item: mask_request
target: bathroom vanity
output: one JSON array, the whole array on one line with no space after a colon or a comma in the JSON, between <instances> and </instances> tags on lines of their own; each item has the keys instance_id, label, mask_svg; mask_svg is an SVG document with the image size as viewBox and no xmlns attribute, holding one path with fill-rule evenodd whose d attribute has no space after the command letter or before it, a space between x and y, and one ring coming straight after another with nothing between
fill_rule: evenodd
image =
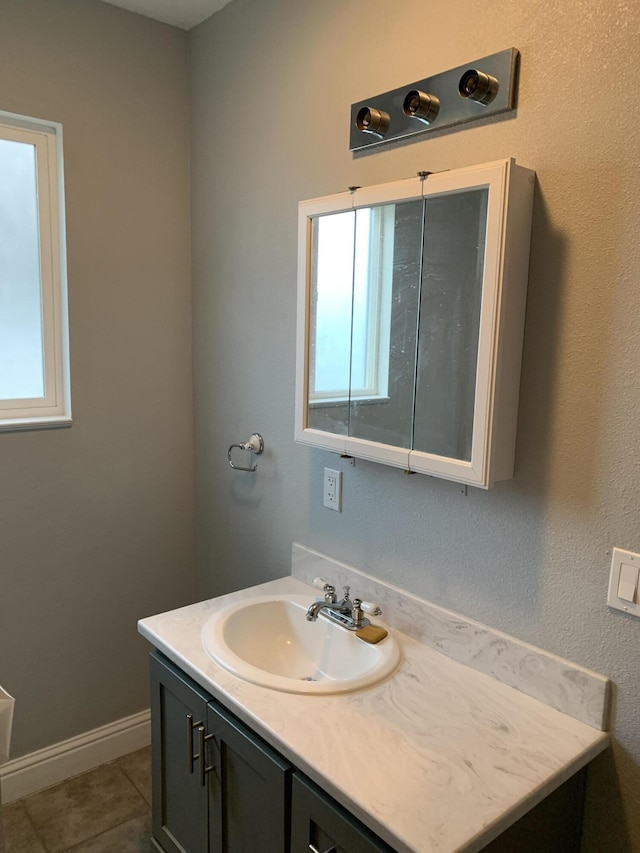
<instances>
[{"instance_id":1,"label":"bathroom vanity","mask_svg":"<svg viewBox=\"0 0 640 853\"><path fill-rule=\"evenodd\" d=\"M151 671L154 780L153 841L158 849L170 853L242 852L258 849L263 853L284 853L310 850L310 844L323 853L334 848L355 853L391 853L392 849L330 798L208 693L162 655L154 651L151 656ZM206 767L199 759L206 754Z\"/></svg>"},{"instance_id":2,"label":"bathroom vanity","mask_svg":"<svg viewBox=\"0 0 640 853\"><path fill-rule=\"evenodd\" d=\"M151 656L153 767L153 846L164 853L261 850L270 853L399 851L403 853L563 851L579 850L584 767L607 746L608 679L403 592L305 548L294 545L292 576L140 621L138 630L156 647ZM230 603L266 595L318 597L309 581L319 575L380 604L388 630L399 642L403 657L396 671L377 683L353 692L313 695L275 690L244 681L214 661L205 651L201 632L211 618Z\"/></svg>"}]
</instances>

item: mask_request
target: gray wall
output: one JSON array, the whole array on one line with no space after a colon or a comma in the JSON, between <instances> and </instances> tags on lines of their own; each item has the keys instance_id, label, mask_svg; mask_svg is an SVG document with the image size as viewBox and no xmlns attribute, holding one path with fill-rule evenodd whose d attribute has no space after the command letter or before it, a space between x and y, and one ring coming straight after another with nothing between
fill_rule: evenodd
<instances>
[{"instance_id":1,"label":"gray wall","mask_svg":"<svg viewBox=\"0 0 640 853\"><path fill-rule=\"evenodd\" d=\"M473 11L464 0L321 0L236 0L192 33L192 99L193 241L199 594L210 595L278 576L288 570L292 540L298 540L433 600L609 675L616 684L615 752L598 762L590 780L586 851L640 851L640 679L638 675L639 622L606 608L611 546L640 550L638 514L639 403L640 246L637 78L640 7L629 0L537 0L531 4L497 0ZM515 479L487 492L471 489L466 497L455 484L358 461L355 467L333 455L293 444L297 201L344 189L509 156L538 174ZM513 45L523 53L518 115L359 158L347 152L350 103ZM225 449L256 430L263 433L267 448L255 476L229 470ZM326 465L344 470L344 512L322 509L322 468Z\"/></svg>"},{"instance_id":2,"label":"gray wall","mask_svg":"<svg viewBox=\"0 0 640 853\"><path fill-rule=\"evenodd\" d=\"M136 633L136 619L184 603L193 592L193 508L191 392L187 37L184 33L92 0L0 0L0 109L64 123L73 424L70 429L0 434L0 682L17 697L12 754L13 758L148 707L146 644Z\"/></svg>"}]
</instances>

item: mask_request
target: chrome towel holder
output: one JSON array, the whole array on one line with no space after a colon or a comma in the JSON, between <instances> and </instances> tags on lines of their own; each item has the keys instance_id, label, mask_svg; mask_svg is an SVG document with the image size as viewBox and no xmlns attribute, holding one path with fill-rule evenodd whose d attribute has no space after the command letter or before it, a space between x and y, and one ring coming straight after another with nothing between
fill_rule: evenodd
<instances>
[{"instance_id":1,"label":"chrome towel holder","mask_svg":"<svg viewBox=\"0 0 640 853\"><path fill-rule=\"evenodd\" d=\"M247 442L229 445L228 454L228 461L231 468L242 471L255 472L257 468L257 462L251 467L245 467L234 464L232 457L232 450L235 448L245 451L251 452L257 456L261 455L264 449L264 441L262 437L259 433L253 433Z\"/></svg>"}]
</instances>

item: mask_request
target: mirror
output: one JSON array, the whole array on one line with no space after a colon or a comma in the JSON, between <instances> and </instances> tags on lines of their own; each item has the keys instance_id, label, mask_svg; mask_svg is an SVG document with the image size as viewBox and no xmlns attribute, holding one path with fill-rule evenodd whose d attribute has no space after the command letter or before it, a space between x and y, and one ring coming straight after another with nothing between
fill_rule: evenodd
<instances>
[{"instance_id":1,"label":"mirror","mask_svg":"<svg viewBox=\"0 0 640 853\"><path fill-rule=\"evenodd\" d=\"M415 355L416 351L423 202L419 200L320 216L313 219L311 283L311 354L309 366L308 424L313 428L409 448L411 442Z\"/></svg>"},{"instance_id":2,"label":"mirror","mask_svg":"<svg viewBox=\"0 0 640 853\"><path fill-rule=\"evenodd\" d=\"M486 229L487 189L458 192L427 200L425 215L425 233L421 282L420 315L421 320L416 372L414 431L412 446L417 450L470 462L472 440Z\"/></svg>"},{"instance_id":3,"label":"mirror","mask_svg":"<svg viewBox=\"0 0 640 853\"><path fill-rule=\"evenodd\" d=\"M502 239L509 209L507 189L518 186L517 205L524 205L526 223L510 227L510 245L523 256L528 253L533 174L508 160L497 164L431 176L425 181L415 179L301 203L297 441L473 483L478 470L485 486L488 462L483 455L493 410L496 346L501 318L498 311L516 302L521 316L505 317L506 322L520 322L520 348L527 269L522 265L510 275L510 289L519 297L500 303L506 246Z\"/></svg>"}]
</instances>

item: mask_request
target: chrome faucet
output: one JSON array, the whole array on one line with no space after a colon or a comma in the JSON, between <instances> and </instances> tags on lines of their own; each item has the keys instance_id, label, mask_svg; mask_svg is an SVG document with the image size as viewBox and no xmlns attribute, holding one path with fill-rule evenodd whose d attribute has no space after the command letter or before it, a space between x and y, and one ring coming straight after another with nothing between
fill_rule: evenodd
<instances>
[{"instance_id":1,"label":"chrome faucet","mask_svg":"<svg viewBox=\"0 0 640 853\"><path fill-rule=\"evenodd\" d=\"M350 630L356 630L369 624L369 620L363 616L362 601L356 597L352 602L350 595L350 586L343 587L343 597L341 601L337 600L335 587L327 583L322 587L324 594L324 598L313 602L307 610L306 617L308 621L316 621L320 614ZM378 615L381 611L377 607Z\"/></svg>"}]
</instances>

